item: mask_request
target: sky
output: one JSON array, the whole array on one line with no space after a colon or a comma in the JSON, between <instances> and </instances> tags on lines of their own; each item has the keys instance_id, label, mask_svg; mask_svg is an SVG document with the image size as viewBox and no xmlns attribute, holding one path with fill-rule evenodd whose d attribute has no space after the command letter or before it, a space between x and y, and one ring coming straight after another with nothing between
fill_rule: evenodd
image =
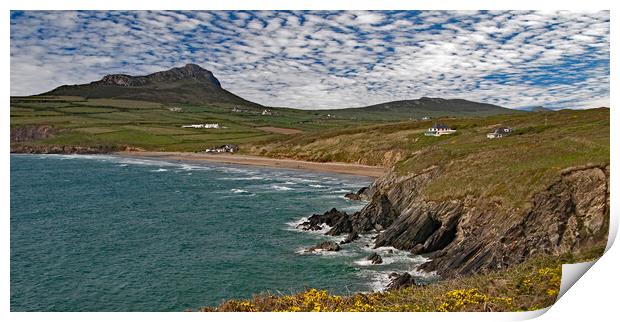
<instances>
[{"instance_id":1,"label":"sky","mask_svg":"<svg viewBox=\"0 0 620 322\"><path fill-rule=\"evenodd\" d=\"M541 106L552 108L585 108L609 106L609 50L610 11L589 12L491 11L11 11L11 95L28 95L42 93L61 85L87 83L115 73L141 75L193 63L212 71L224 88L244 98L264 105L312 109L358 107L390 101L425 97L460 98L514 108Z\"/></svg>"}]
</instances>

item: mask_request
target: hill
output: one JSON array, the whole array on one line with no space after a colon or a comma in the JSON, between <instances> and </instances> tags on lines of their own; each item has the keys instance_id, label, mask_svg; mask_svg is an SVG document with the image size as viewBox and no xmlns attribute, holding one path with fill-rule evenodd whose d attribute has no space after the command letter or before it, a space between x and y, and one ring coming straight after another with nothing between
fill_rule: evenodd
<instances>
[{"instance_id":1,"label":"hill","mask_svg":"<svg viewBox=\"0 0 620 322\"><path fill-rule=\"evenodd\" d=\"M538 106L534 107L529 111L534 112L553 112L554 110L546 108L542 106Z\"/></svg>"},{"instance_id":2,"label":"hill","mask_svg":"<svg viewBox=\"0 0 620 322\"><path fill-rule=\"evenodd\" d=\"M335 128L314 132L303 133L294 137L285 137L269 142L258 142L242 145L243 150L253 154L275 158L287 158L321 162L342 162L393 167L398 176L421 172L432 166L439 166L447 170L439 177L435 178L426 191L432 198L442 200L450 197L471 195L500 196L508 202L518 204L524 202L535 189L542 189L554 179L561 169L593 163L604 164L609 162L609 108L600 108L585 110L563 110L548 114L528 113L470 118L440 118L433 120L413 122L409 121L344 128ZM422 133L435 122L441 122L457 130L455 134L429 138ZM486 133L499 126L513 127L514 133L506 138L491 140L486 138ZM491 174L486 169L494 169Z\"/></svg>"},{"instance_id":3,"label":"hill","mask_svg":"<svg viewBox=\"0 0 620 322\"><path fill-rule=\"evenodd\" d=\"M195 64L188 64L184 66L143 76L134 76L123 74L113 74L104 76L101 80L95 81L88 84L70 85L63 85L53 90L39 95L43 97L66 96L72 96L90 99L113 99L132 100L170 104L188 104L201 106L210 105L223 105L227 106L254 109L263 108L260 104L248 101L222 88L218 79L209 71ZM334 118L356 120L388 121L428 117L438 117L485 116L503 114L520 113L517 111L490 104L474 102L462 99L448 99L423 97L419 99L388 102L359 108L330 109L319 111L306 111L328 118ZM290 108L276 108L282 110Z\"/></svg>"},{"instance_id":4,"label":"hill","mask_svg":"<svg viewBox=\"0 0 620 322\"><path fill-rule=\"evenodd\" d=\"M528 107L518 108L516 109L522 111L535 112L552 112L555 110L548 108L546 108L542 106L532 106L534 107Z\"/></svg>"},{"instance_id":5,"label":"hill","mask_svg":"<svg viewBox=\"0 0 620 322\"><path fill-rule=\"evenodd\" d=\"M64 85L40 95L45 96L76 96L95 99L99 98L136 100L163 103L182 103L199 105L212 104L231 104L249 107L260 107L260 105L246 100L222 88L220 83L213 73L195 64L188 64L184 66L143 76L132 76L124 74L105 75L101 80L79 85Z\"/></svg>"},{"instance_id":6,"label":"hill","mask_svg":"<svg viewBox=\"0 0 620 322\"><path fill-rule=\"evenodd\" d=\"M328 110L322 111L338 117L355 117L359 119L383 119L387 120L408 119L418 119L426 117L452 117L475 116L486 116L504 114L515 114L524 112L510 109L491 104L475 102L462 99L448 99L423 97L419 99L395 101L389 102L358 108L352 108Z\"/></svg>"}]
</instances>

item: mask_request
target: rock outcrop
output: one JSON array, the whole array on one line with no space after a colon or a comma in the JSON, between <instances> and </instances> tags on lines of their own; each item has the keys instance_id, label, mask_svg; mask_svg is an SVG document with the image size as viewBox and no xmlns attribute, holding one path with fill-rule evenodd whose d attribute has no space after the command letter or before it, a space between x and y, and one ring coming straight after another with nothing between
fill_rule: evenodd
<instances>
[{"instance_id":1,"label":"rock outcrop","mask_svg":"<svg viewBox=\"0 0 620 322\"><path fill-rule=\"evenodd\" d=\"M327 242L322 242L314 246L307 249L306 248L306 252L311 252L323 250L321 251L338 251L340 250L340 246L336 242L330 241L325 241Z\"/></svg>"},{"instance_id":2,"label":"rock outcrop","mask_svg":"<svg viewBox=\"0 0 620 322\"><path fill-rule=\"evenodd\" d=\"M354 232L359 234L373 231L378 232L391 225L398 215L387 196L380 194L375 194L370 203L366 206L361 211L345 217L331 226L333 227L325 234L334 236Z\"/></svg>"},{"instance_id":3,"label":"rock outcrop","mask_svg":"<svg viewBox=\"0 0 620 322\"><path fill-rule=\"evenodd\" d=\"M11 153L38 154L108 154L120 151L144 151L141 149L128 146L106 145L85 146L63 145L45 145L13 144L11 146Z\"/></svg>"},{"instance_id":4,"label":"rock outcrop","mask_svg":"<svg viewBox=\"0 0 620 322\"><path fill-rule=\"evenodd\" d=\"M388 285L386 289L388 291L398 290L399 289L416 285L418 285L418 284L411 274L405 272L405 273L400 274L396 273L391 274L391 281Z\"/></svg>"},{"instance_id":5,"label":"rock outcrop","mask_svg":"<svg viewBox=\"0 0 620 322\"><path fill-rule=\"evenodd\" d=\"M375 191L369 204L361 210L336 222L326 234L333 235L376 232L375 247L390 246L417 254L424 254L431 260L421 265L422 270L435 271L442 276L460 275L497 269L521 262L531 256L538 254L559 254L591 246L606 239L609 222L609 166L590 165L582 167L567 169L560 174L557 181L544 190L534 194L525 209L518 209L507 206L498 200L470 196L441 201L427 200L421 192L440 172L439 167L431 167L420 173L403 177L392 173L377 180L374 185Z\"/></svg>"},{"instance_id":6,"label":"rock outcrop","mask_svg":"<svg viewBox=\"0 0 620 322\"><path fill-rule=\"evenodd\" d=\"M383 259L382 258L378 253L374 252L365 259L369 260L372 264L379 264L383 263Z\"/></svg>"},{"instance_id":7,"label":"rock outcrop","mask_svg":"<svg viewBox=\"0 0 620 322\"><path fill-rule=\"evenodd\" d=\"M347 235L347 236L342 242L341 240L341 244L347 244L352 242L360 238L359 234L356 232L352 232Z\"/></svg>"},{"instance_id":8,"label":"rock outcrop","mask_svg":"<svg viewBox=\"0 0 620 322\"><path fill-rule=\"evenodd\" d=\"M133 86L144 86L153 83L164 83L190 79L195 79L207 85L215 87L221 87L220 83L211 72L195 64L187 64L182 67L177 67L164 71L154 73L144 76L134 76L123 74L113 74L104 76L101 80L91 83L92 84L128 87Z\"/></svg>"},{"instance_id":9,"label":"rock outcrop","mask_svg":"<svg viewBox=\"0 0 620 322\"><path fill-rule=\"evenodd\" d=\"M345 198L356 201L368 201L372 198L371 189L368 187L364 187L359 189L356 193L348 193L344 195Z\"/></svg>"},{"instance_id":10,"label":"rock outcrop","mask_svg":"<svg viewBox=\"0 0 620 322\"><path fill-rule=\"evenodd\" d=\"M296 228L304 230L308 230L313 231L322 229L324 224L330 227L335 225L341 221L345 220L348 216L345 212L341 212L336 209L337 208L333 208L321 215L315 214L309 217L308 220L296 226Z\"/></svg>"},{"instance_id":11,"label":"rock outcrop","mask_svg":"<svg viewBox=\"0 0 620 322\"><path fill-rule=\"evenodd\" d=\"M12 127L10 131L10 142L24 142L37 140L41 139L45 139L53 136L57 131L56 129L51 126L47 125L27 125L21 126Z\"/></svg>"}]
</instances>

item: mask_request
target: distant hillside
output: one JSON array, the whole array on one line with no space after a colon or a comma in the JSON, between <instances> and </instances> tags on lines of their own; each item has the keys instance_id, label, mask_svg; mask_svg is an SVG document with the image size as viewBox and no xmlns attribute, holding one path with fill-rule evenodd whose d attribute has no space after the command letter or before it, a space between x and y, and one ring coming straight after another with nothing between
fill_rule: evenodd
<instances>
[{"instance_id":1,"label":"distant hillside","mask_svg":"<svg viewBox=\"0 0 620 322\"><path fill-rule=\"evenodd\" d=\"M552 112L553 110L546 108L542 106L537 106L530 109L530 111L535 112Z\"/></svg>"},{"instance_id":2,"label":"distant hillside","mask_svg":"<svg viewBox=\"0 0 620 322\"><path fill-rule=\"evenodd\" d=\"M490 104L474 102L462 99L448 99L423 97L419 99L388 102L359 108L351 108L335 110L328 110L324 112L333 114L338 117L357 117L361 119L368 118L376 118L380 115L385 115L386 119L420 118L427 117L438 117L447 116L451 117L466 116L485 116L515 113L522 113L522 111L518 111Z\"/></svg>"},{"instance_id":3,"label":"distant hillside","mask_svg":"<svg viewBox=\"0 0 620 322\"><path fill-rule=\"evenodd\" d=\"M118 99L144 101L168 104L184 104L201 106L219 104L261 108L261 105L246 100L222 88L218 79L209 71L195 64L188 64L183 66L142 76L134 76L123 74L116 74L106 75L100 80L86 84L72 85L64 85L38 96L76 96L88 99ZM505 108L496 105L474 102L461 99L448 99L423 97L419 99L388 102L359 108L332 109L320 111L328 118L335 118L353 120L363 120L386 121L428 117L442 117L485 116L524 112Z\"/></svg>"},{"instance_id":4,"label":"distant hillside","mask_svg":"<svg viewBox=\"0 0 620 322\"><path fill-rule=\"evenodd\" d=\"M553 112L554 110L552 109L546 108L542 106L535 106L531 107L527 107L517 108L517 110L532 112Z\"/></svg>"},{"instance_id":5,"label":"distant hillside","mask_svg":"<svg viewBox=\"0 0 620 322\"><path fill-rule=\"evenodd\" d=\"M78 96L93 99L99 98L136 100L163 103L180 103L201 105L223 103L260 107L260 105L246 100L222 88L220 83L211 72L195 64L188 64L183 67L175 68L143 76L133 76L122 74L107 75L100 80L88 84L74 85L63 85L49 92L41 94L47 96Z\"/></svg>"}]
</instances>

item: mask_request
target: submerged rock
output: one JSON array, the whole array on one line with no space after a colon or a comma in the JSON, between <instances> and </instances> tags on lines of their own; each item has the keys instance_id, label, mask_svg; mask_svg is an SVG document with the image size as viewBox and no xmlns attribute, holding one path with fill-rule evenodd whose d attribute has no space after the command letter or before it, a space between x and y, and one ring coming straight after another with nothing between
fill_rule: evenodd
<instances>
[{"instance_id":1,"label":"submerged rock","mask_svg":"<svg viewBox=\"0 0 620 322\"><path fill-rule=\"evenodd\" d=\"M302 223L297 226L298 229L307 230L313 230L313 231L322 229L322 225L326 225L331 227L335 225L339 222L345 220L348 215L344 212L339 211L335 208L333 208L321 215L315 214L309 217L308 220Z\"/></svg>"},{"instance_id":2,"label":"submerged rock","mask_svg":"<svg viewBox=\"0 0 620 322\"><path fill-rule=\"evenodd\" d=\"M328 251L339 251L340 247L336 242L332 241L327 241L318 244L314 246L307 249L306 252L311 252L319 250Z\"/></svg>"},{"instance_id":3,"label":"submerged rock","mask_svg":"<svg viewBox=\"0 0 620 322\"><path fill-rule=\"evenodd\" d=\"M314 231L321 230L322 228L322 226L315 223L312 223L308 221L306 221L296 226L297 229L300 229L306 231Z\"/></svg>"},{"instance_id":4,"label":"submerged rock","mask_svg":"<svg viewBox=\"0 0 620 322\"><path fill-rule=\"evenodd\" d=\"M415 280L412 275L406 272L401 274L395 273L389 274L392 279L392 280L389 285L388 283L387 290L389 291L396 290L407 287L412 286L417 286L418 284Z\"/></svg>"},{"instance_id":5,"label":"submerged rock","mask_svg":"<svg viewBox=\"0 0 620 322\"><path fill-rule=\"evenodd\" d=\"M372 264L379 264L383 263L382 257L377 253L375 252L373 253L367 257L367 260L371 261Z\"/></svg>"},{"instance_id":6,"label":"submerged rock","mask_svg":"<svg viewBox=\"0 0 620 322\"><path fill-rule=\"evenodd\" d=\"M347 193L343 196L346 198L352 200L359 201L360 199L359 195L358 195L355 193Z\"/></svg>"},{"instance_id":7,"label":"submerged rock","mask_svg":"<svg viewBox=\"0 0 620 322\"><path fill-rule=\"evenodd\" d=\"M353 233L349 233L346 238L342 241L341 242L340 244L346 244L350 243L355 240L359 239L359 234L355 232L351 232Z\"/></svg>"}]
</instances>

